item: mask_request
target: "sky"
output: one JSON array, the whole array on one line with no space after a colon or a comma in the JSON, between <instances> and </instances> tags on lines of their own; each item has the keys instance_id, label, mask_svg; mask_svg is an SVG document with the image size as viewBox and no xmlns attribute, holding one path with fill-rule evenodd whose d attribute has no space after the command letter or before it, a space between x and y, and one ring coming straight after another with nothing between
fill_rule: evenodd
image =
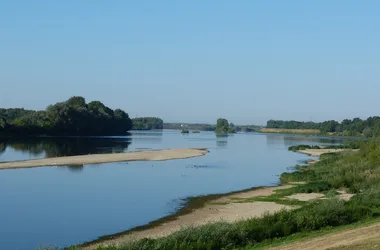
<instances>
[{"instance_id":1,"label":"sky","mask_svg":"<svg viewBox=\"0 0 380 250\"><path fill-rule=\"evenodd\" d=\"M111 108L122 108L132 117L143 116L158 116L169 122L197 122L214 123L219 116L237 124L265 124L268 119L319 121L380 115L380 1L326 0L314 1L292 0L287 1L275 0L241 0L235 1L213 0L172 1L76 0L55 1L45 0L9 0L0 2L0 108L21 107L28 109L44 109L50 104L67 99L72 96L83 96L88 101L99 100Z\"/></svg>"}]
</instances>

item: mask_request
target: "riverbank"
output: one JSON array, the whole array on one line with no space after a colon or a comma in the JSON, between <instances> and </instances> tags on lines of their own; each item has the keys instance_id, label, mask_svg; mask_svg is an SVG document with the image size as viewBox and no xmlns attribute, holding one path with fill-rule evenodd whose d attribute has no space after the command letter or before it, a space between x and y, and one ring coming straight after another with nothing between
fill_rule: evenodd
<instances>
[{"instance_id":1,"label":"riverbank","mask_svg":"<svg viewBox=\"0 0 380 250\"><path fill-rule=\"evenodd\" d=\"M197 148L180 148L178 149L173 149L157 150L145 151L129 152L125 153L103 154L84 155L61 157L40 159L32 160L20 161L6 162L0 163L0 169L32 168L34 167L49 166L57 166L80 165L96 164L116 162L141 161L160 161L189 158L202 156L209 152L207 149Z\"/></svg>"},{"instance_id":2,"label":"riverbank","mask_svg":"<svg viewBox=\"0 0 380 250\"><path fill-rule=\"evenodd\" d=\"M182 209L175 214L161 219L144 226L133 229L116 235L106 236L95 241L84 244L82 249L95 249L100 246L116 245L120 245L126 242L134 241L143 238L158 238L167 236L184 228L188 228L205 225L210 223L223 221L224 222L234 222L247 219L254 217L260 217L268 213L272 214L283 209L289 209L298 208L296 206L280 204L268 201L257 201L253 202L249 199L257 198L268 197L276 193L276 191L288 189L295 185L282 185L273 187L261 187L224 194L204 196L194 198Z\"/></svg>"}]
</instances>

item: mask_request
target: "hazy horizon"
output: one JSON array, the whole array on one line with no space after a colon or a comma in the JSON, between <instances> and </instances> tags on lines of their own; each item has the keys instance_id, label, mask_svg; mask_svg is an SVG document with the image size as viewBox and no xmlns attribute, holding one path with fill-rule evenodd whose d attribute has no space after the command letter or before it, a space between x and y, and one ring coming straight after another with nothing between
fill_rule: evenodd
<instances>
[{"instance_id":1,"label":"hazy horizon","mask_svg":"<svg viewBox=\"0 0 380 250\"><path fill-rule=\"evenodd\" d=\"M128 112L131 117L154 116L162 118L165 122L214 123L220 116L236 124L253 124L264 125L268 119L311 121L339 120L380 115L377 108L380 104L377 94L380 90L380 34L378 30L380 1L320 1L316 2L292 1L194 1L188 2L162 1L158 2L92 1L73 1L53 2L45 0L33 1L20 0L0 3L0 25L2 32L0 43L0 108L46 109L47 105L66 100L72 96L83 96L88 101L98 100L113 109L120 108Z\"/></svg>"}]
</instances>

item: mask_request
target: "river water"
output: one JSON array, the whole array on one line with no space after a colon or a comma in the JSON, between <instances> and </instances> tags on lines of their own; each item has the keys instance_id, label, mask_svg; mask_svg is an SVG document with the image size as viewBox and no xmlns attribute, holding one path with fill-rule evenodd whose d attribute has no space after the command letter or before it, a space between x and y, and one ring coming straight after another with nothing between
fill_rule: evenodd
<instances>
[{"instance_id":1,"label":"river water","mask_svg":"<svg viewBox=\"0 0 380 250\"><path fill-rule=\"evenodd\" d=\"M288 146L299 144L311 144L318 145L338 143L343 141L324 138L289 135L249 133L235 134L225 137L217 137L211 132L183 135L178 131L165 130L163 131L136 131L125 137L69 138L52 138L0 140L0 161L11 161L73 155L103 153L115 153L142 150L176 148L208 148L211 152L202 157L158 162L136 162L87 165L83 167L45 167L26 169L0 170L0 249L35 249L39 247L53 245L62 247L93 240L100 236L115 233L136 227L173 213L183 206L187 197L235 191L257 186L279 185L279 174L290 169L291 166L309 159L311 157L287 151Z\"/></svg>"}]
</instances>

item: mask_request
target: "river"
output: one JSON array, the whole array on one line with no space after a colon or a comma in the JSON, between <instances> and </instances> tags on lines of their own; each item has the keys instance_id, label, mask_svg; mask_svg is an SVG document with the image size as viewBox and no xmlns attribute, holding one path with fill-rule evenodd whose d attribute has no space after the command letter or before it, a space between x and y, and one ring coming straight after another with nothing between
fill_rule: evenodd
<instances>
[{"instance_id":1,"label":"river","mask_svg":"<svg viewBox=\"0 0 380 250\"><path fill-rule=\"evenodd\" d=\"M186 203L187 197L235 191L257 186L279 185L279 174L311 157L287 151L288 146L299 144L312 144L319 145L343 142L326 138L289 135L252 133L236 134L225 137L217 137L211 132L202 132L198 134L181 134L180 131L166 130L162 131L134 131L128 136L121 137L67 138L32 138L0 140L0 162L62 156L102 153L116 153L140 150L178 148L208 148L210 152L204 156L196 158L156 162L137 162L100 164L77 167L47 167L24 169L0 170L0 249L35 249L39 247L52 245L62 247L93 240L103 235L116 233L142 225L175 212Z\"/></svg>"}]
</instances>

